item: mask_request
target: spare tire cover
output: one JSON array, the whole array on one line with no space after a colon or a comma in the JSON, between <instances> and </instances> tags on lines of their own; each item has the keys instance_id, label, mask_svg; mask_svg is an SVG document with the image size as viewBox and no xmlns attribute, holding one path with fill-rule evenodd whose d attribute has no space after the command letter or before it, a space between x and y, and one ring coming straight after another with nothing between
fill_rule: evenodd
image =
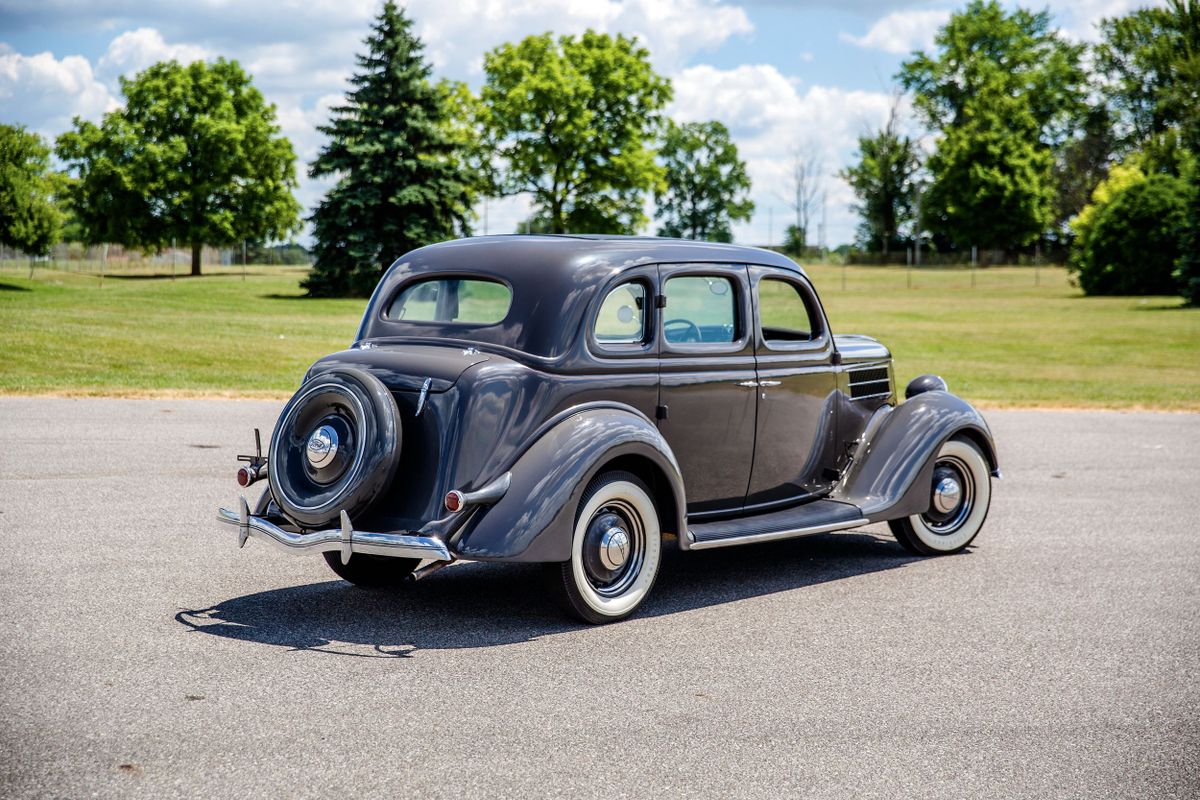
<instances>
[{"instance_id":1,"label":"spare tire cover","mask_svg":"<svg viewBox=\"0 0 1200 800\"><path fill-rule=\"evenodd\" d=\"M399 459L401 443L399 413L392 395L376 377L363 370L342 367L314 376L300 388L279 416L270 444L268 478L275 501L286 516L305 528L321 527L336 522L344 509L352 519L367 509L393 480Z\"/></svg>"}]
</instances>

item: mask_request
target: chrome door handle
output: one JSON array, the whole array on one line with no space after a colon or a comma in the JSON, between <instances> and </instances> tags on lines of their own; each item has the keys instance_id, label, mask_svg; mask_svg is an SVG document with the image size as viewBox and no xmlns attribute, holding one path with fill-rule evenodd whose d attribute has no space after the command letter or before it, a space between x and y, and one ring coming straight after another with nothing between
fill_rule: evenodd
<instances>
[{"instance_id":1,"label":"chrome door handle","mask_svg":"<svg viewBox=\"0 0 1200 800\"><path fill-rule=\"evenodd\" d=\"M765 387L772 387L781 385L781 381L777 380L762 380L758 382L758 386Z\"/></svg>"},{"instance_id":2,"label":"chrome door handle","mask_svg":"<svg viewBox=\"0 0 1200 800\"><path fill-rule=\"evenodd\" d=\"M736 385L740 387L749 388L756 388L759 386L759 382L755 380L740 381Z\"/></svg>"}]
</instances>

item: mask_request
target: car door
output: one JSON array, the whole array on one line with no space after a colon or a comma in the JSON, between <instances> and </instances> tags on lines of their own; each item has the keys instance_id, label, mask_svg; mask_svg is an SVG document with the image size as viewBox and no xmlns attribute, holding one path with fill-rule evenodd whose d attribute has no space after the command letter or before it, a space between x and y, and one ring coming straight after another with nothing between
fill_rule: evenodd
<instances>
[{"instance_id":1,"label":"car door","mask_svg":"<svg viewBox=\"0 0 1200 800\"><path fill-rule=\"evenodd\" d=\"M821 494L835 479L831 469L836 461L837 383L832 335L812 285L802 275L782 269L753 266L749 268L755 308L755 349L758 367L756 446L746 504L748 509L792 502Z\"/></svg>"},{"instance_id":2,"label":"car door","mask_svg":"<svg viewBox=\"0 0 1200 800\"><path fill-rule=\"evenodd\" d=\"M743 504L753 459L755 427L755 364L748 274L744 265L704 264L660 265L658 332L660 358L659 401L659 428L677 458L684 481L690 515L700 517L739 510Z\"/></svg>"}]
</instances>

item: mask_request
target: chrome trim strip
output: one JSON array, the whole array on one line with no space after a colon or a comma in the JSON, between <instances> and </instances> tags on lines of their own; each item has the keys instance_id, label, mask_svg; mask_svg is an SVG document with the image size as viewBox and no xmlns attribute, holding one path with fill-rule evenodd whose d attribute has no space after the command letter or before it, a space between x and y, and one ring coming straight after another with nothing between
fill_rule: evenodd
<instances>
[{"instance_id":1,"label":"chrome trim strip","mask_svg":"<svg viewBox=\"0 0 1200 800\"><path fill-rule=\"evenodd\" d=\"M689 550L698 550L786 539L805 535L831 532L853 528L868 524L869 520L864 517L859 519L804 528L734 537L706 541L695 538L689 529L689 536L692 540Z\"/></svg>"},{"instance_id":2,"label":"chrome trim strip","mask_svg":"<svg viewBox=\"0 0 1200 800\"><path fill-rule=\"evenodd\" d=\"M432 378L427 377L424 381L421 387L417 402L414 416L419 417L424 409L432 383Z\"/></svg>"},{"instance_id":3,"label":"chrome trim strip","mask_svg":"<svg viewBox=\"0 0 1200 800\"><path fill-rule=\"evenodd\" d=\"M238 513L222 507L216 516L219 522L237 526L239 548L250 538L263 540L285 551L298 554L312 552L340 551L344 564L353 552L396 557L450 561L455 560L444 541L436 537L394 533L385 533L354 530L346 513L341 511L340 527L306 533L295 533L285 530L262 518L250 514L245 498L241 496Z\"/></svg>"}]
</instances>

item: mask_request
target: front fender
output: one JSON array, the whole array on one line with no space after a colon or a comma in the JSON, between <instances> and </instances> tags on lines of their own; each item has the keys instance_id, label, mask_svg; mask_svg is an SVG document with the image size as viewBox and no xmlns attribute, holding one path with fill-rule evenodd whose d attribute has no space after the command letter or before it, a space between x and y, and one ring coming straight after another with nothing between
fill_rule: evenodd
<instances>
[{"instance_id":1,"label":"front fender","mask_svg":"<svg viewBox=\"0 0 1200 800\"><path fill-rule=\"evenodd\" d=\"M534 562L555 562L569 560L576 511L585 488L605 464L617 457L632 456L652 462L671 495L677 518L661 520L662 530L686 531L684 489L676 459L654 424L639 412L628 406L615 404L565 412L511 466L512 481L504 497L492 507L481 510L450 547L465 559Z\"/></svg>"},{"instance_id":2,"label":"front fender","mask_svg":"<svg viewBox=\"0 0 1200 800\"><path fill-rule=\"evenodd\" d=\"M967 402L945 391L926 391L897 406L881 408L869 423L855 452L853 462L831 497L857 505L872 523L927 512L930 502L930 486L937 453L946 441L956 435L966 435L982 448L993 475L999 474L995 445L990 431L982 415Z\"/></svg>"}]
</instances>

